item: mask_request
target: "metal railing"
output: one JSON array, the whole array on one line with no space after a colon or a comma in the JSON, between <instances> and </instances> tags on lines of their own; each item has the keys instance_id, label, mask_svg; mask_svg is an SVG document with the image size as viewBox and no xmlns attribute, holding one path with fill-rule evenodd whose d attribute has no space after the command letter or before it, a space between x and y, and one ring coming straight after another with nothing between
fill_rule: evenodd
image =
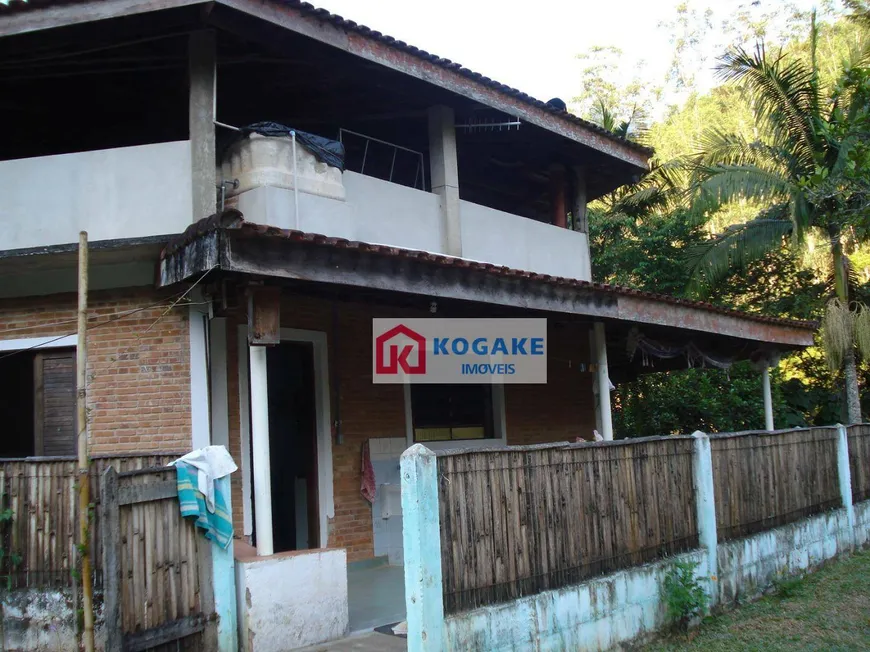
<instances>
[{"instance_id":1,"label":"metal railing","mask_svg":"<svg viewBox=\"0 0 870 652\"><path fill-rule=\"evenodd\" d=\"M338 138L340 142L344 144L347 152L346 161L347 169L362 174L379 178L392 182L426 191L425 170L425 159L423 153L397 144L346 129L340 127ZM397 169L397 159L401 153L409 154L417 160L412 180L409 174L405 179L404 174L400 177L399 172L404 173L408 171L400 160ZM362 149L362 158L358 166L354 164L347 137L351 137L351 146L356 138L363 142L357 144L354 150ZM365 171L368 162L370 172Z\"/></svg>"}]
</instances>

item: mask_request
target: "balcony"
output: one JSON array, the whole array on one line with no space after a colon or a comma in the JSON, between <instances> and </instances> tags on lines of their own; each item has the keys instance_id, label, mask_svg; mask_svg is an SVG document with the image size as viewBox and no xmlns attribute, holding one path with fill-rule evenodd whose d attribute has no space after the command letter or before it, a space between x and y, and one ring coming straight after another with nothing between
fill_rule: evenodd
<instances>
[{"instance_id":1,"label":"balcony","mask_svg":"<svg viewBox=\"0 0 870 652\"><path fill-rule=\"evenodd\" d=\"M440 195L350 171L341 172L316 161L314 156L300 147L297 152L295 171L288 143L275 139L256 138L241 143L224 164L221 173L224 179L240 179L239 191L232 200L248 221L358 241L437 253L447 253ZM590 279L587 235L462 200L459 209L461 243L463 258L529 271L586 280ZM252 172L250 165L261 166Z\"/></svg>"},{"instance_id":2,"label":"balcony","mask_svg":"<svg viewBox=\"0 0 870 652\"><path fill-rule=\"evenodd\" d=\"M87 230L91 241L166 235L183 231L192 221L191 169L189 140L5 161L0 161L0 221L4 226L0 241L0 250L47 246L77 242L79 231Z\"/></svg>"},{"instance_id":3,"label":"balcony","mask_svg":"<svg viewBox=\"0 0 870 652\"><path fill-rule=\"evenodd\" d=\"M0 218L5 227L0 240L0 249L32 248L77 242L79 230L88 230L90 241L170 235L181 232L200 215L192 215L190 141L181 141L4 161L0 161ZM232 199L248 221L360 241L446 254L444 228L439 195L350 171L340 172L315 161L312 155L301 149L297 155L299 192L295 193L291 162L285 156L278 166L256 174L226 166L217 173L225 179L242 178L239 194ZM460 228L463 258L558 276L590 279L587 235L462 200L460 204Z\"/></svg>"}]
</instances>

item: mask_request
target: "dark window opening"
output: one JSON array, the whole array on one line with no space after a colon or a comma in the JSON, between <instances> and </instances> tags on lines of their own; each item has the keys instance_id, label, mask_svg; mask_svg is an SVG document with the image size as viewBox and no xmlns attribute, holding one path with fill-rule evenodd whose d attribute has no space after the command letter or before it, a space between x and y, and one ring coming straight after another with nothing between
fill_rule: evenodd
<instances>
[{"instance_id":1,"label":"dark window opening","mask_svg":"<svg viewBox=\"0 0 870 652\"><path fill-rule=\"evenodd\" d=\"M495 437L494 428L491 385L442 385L411 385L412 418L414 438L415 442L485 439Z\"/></svg>"},{"instance_id":2,"label":"dark window opening","mask_svg":"<svg viewBox=\"0 0 870 652\"><path fill-rule=\"evenodd\" d=\"M9 458L35 456L70 456L76 453L75 381L75 350L52 350L48 351L4 353L0 363L0 417L3 421L3 435L0 439L0 457Z\"/></svg>"}]
</instances>

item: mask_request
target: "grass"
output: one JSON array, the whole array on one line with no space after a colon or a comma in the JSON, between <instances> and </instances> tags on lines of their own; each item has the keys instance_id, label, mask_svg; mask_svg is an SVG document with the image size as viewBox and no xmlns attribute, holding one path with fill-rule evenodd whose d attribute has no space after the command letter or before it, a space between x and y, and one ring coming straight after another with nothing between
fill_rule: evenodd
<instances>
[{"instance_id":1,"label":"grass","mask_svg":"<svg viewBox=\"0 0 870 652\"><path fill-rule=\"evenodd\" d=\"M701 650L705 652L732 651L789 651L820 651L841 652L855 650L870 650L870 550L834 563L800 580L785 580L776 586L776 593L722 615L707 619L701 627L686 636L675 636L644 647L645 652L659 652Z\"/></svg>"}]
</instances>

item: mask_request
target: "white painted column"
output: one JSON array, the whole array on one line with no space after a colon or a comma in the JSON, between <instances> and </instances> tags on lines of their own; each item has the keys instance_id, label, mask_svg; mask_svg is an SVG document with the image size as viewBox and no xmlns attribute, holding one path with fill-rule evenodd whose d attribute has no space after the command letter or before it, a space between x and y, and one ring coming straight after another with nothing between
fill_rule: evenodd
<instances>
[{"instance_id":1,"label":"white painted column","mask_svg":"<svg viewBox=\"0 0 870 652\"><path fill-rule=\"evenodd\" d=\"M593 327L595 350L595 357L597 365L598 401L601 425L601 434L604 440L613 440L613 429L610 396L610 385L607 356L605 332L604 323L596 322Z\"/></svg>"},{"instance_id":2,"label":"white painted column","mask_svg":"<svg viewBox=\"0 0 870 652\"><path fill-rule=\"evenodd\" d=\"M839 487L843 506L847 513L848 522L854 540L855 518L855 514L852 495L851 472L849 463L848 440L848 432L845 426L838 424L837 451L837 458Z\"/></svg>"},{"instance_id":3,"label":"white painted column","mask_svg":"<svg viewBox=\"0 0 870 652\"><path fill-rule=\"evenodd\" d=\"M263 346L249 346L250 358L250 392L251 428L253 467L253 481L257 554L261 556L273 554L272 507L270 464L268 397L267 368L267 349Z\"/></svg>"},{"instance_id":4,"label":"white painted column","mask_svg":"<svg viewBox=\"0 0 870 652\"><path fill-rule=\"evenodd\" d=\"M765 427L766 431L771 431L775 430L774 423L769 369L766 365L762 371L762 383L764 403Z\"/></svg>"},{"instance_id":5,"label":"white painted column","mask_svg":"<svg viewBox=\"0 0 870 652\"><path fill-rule=\"evenodd\" d=\"M429 131L431 191L440 196L440 205L444 237L444 252L452 256L462 257L458 168L455 128L455 118L453 109L445 106L435 106L430 108L428 113Z\"/></svg>"},{"instance_id":6,"label":"white painted column","mask_svg":"<svg viewBox=\"0 0 870 652\"><path fill-rule=\"evenodd\" d=\"M207 358L206 329L206 314L200 311L200 306L189 306L189 334L191 413L191 444L193 450L210 445L209 384Z\"/></svg>"},{"instance_id":7,"label":"white painted column","mask_svg":"<svg viewBox=\"0 0 870 652\"><path fill-rule=\"evenodd\" d=\"M227 369L227 345L226 318L220 317L214 317L209 323L210 330L209 347L210 356L209 360L211 389L211 445L222 445L229 450L229 435Z\"/></svg>"},{"instance_id":8,"label":"white painted column","mask_svg":"<svg viewBox=\"0 0 870 652\"><path fill-rule=\"evenodd\" d=\"M700 546L707 552L707 576L710 581L708 594L711 599L711 605L715 603L717 595L718 555L718 540L716 520L714 486L711 446L709 436L697 430L694 434L693 480L696 504L696 517L698 525L699 539Z\"/></svg>"},{"instance_id":9,"label":"white painted column","mask_svg":"<svg viewBox=\"0 0 870 652\"><path fill-rule=\"evenodd\" d=\"M408 652L441 652L444 648L444 620L437 459L434 453L421 444L415 444L401 455L400 462L403 527L404 567Z\"/></svg>"}]
</instances>

